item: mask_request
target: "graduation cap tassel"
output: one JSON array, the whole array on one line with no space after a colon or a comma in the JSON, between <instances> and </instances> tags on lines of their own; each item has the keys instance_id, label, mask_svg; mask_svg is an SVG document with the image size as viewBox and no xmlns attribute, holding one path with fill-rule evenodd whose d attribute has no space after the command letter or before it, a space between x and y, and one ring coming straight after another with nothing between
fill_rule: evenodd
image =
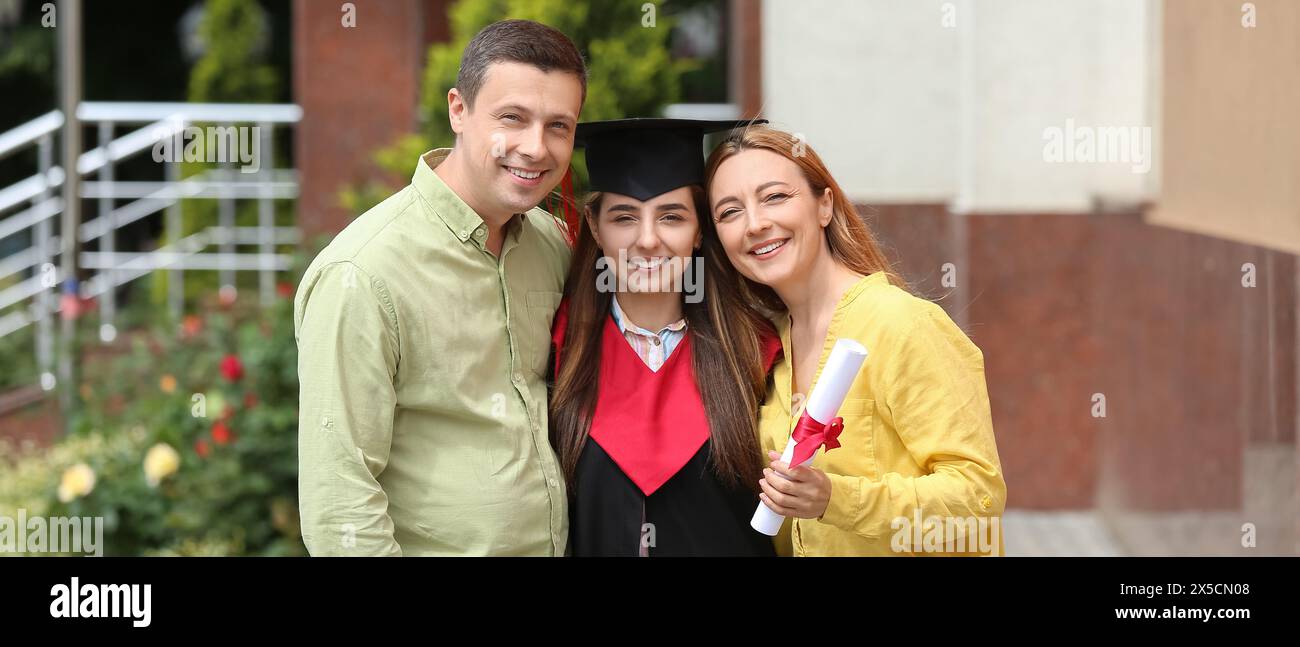
<instances>
[{"instance_id":1,"label":"graduation cap tassel","mask_svg":"<svg viewBox=\"0 0 1300 647\"><path fill-rule=\"evenodd\" d=\"M578 221L578 213L574 196L571 166L565 173L561 181L561 200L565 223L567 228L566 237L571 248L576 245Z\"/></svg>"}]
</instances>

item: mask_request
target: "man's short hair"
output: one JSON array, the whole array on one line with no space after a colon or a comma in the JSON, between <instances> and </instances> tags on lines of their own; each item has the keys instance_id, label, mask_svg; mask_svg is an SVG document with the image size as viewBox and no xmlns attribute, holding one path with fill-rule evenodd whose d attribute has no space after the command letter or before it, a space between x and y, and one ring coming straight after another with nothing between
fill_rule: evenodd
<instances>
[{"instance_id":1,"label":"man's short hair","mask_svg":"<svg viewBox=\"0 0 1300 647\"><path fill-rule=\"evenodd\" d=\"M504 20L490 24L477 33L464 50L457 75L456 86L467 106L471 107L484 82L489 65L500 62L517 62L532 65L546 72L557 70L574 74L580 79L584 103L587 84L587 70L584 60L573 42L559 30L537 22L525 20Z\"/></svg>"}]
</instances>

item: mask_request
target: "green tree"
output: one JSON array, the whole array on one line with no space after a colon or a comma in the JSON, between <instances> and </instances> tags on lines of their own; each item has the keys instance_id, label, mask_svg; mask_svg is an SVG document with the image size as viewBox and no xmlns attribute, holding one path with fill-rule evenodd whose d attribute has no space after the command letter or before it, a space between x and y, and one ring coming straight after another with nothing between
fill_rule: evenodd
<instances>
[{"instance_id":1,"label":"green tree","mask_svg":"<svg viewBox=\"0 0 1300 647\"><path fill-rule=\"evenodd\" d=\"M268 34L267 18L255 0L206 0L199 34L205 51L192 70L189 86L188 100L193 102L274 102L278 89L277 76L274 68L265 63Z\"/></svg>"}]
</instances>

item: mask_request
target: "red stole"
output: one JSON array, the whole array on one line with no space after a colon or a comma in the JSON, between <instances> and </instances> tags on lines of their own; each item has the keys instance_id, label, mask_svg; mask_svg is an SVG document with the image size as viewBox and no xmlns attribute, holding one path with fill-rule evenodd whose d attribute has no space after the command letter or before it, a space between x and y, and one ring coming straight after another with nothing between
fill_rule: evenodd
<instances>
[{"instance_id":1,"label":"red stole","mask_svg":"<svg viewBox=\"0 0 1300 647\"><path fill-rule=\"evenodd\" d=\"M710 430L703 403L694 379L690 334L686 335L658 371L652 371L634 351L611 317L607 316L603 336L597 401L591 425L590 439L598 443L627 476L648 496L652 494L683 467L710 437Z\"/></svg>"},{"instance_id":2,"label":"red stole","mask_svg":"<svg viewBox=\"0 0 1300 647\"><path fill-rule=\"evenodd\" d=\"M602 335L597 401L589 434L645 495L653 494L688 462L710 437L710 427L693 369L692 336L690 329L658 371L652 371L635 352L612 318L607 313ZM559 308L553 326L556 375L561 363L568 317L566 300ZM761 341L764 370L769 371L782 350L780 338L764 330Z\"/></svg>"}]
</instances>

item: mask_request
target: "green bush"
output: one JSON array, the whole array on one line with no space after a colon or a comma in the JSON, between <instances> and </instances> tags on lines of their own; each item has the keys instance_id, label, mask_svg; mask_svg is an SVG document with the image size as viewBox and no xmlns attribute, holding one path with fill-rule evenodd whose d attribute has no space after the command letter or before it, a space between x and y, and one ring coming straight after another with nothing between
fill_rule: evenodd
<instances>
[{"instance_id":1,"label":"green bush","mask_svg":"<svg viewBox=\"0 0 1300 647\"><path fill-rule=\"evenodd\" d=\"M281 296L271 308L213 307L205 316L189 315L178 331L169 325L127 333L129 348L118 355L87 363L80 392L83 414L75 421L75 432L46 450L15 448L0 452L0 515L14 518L19 508L32 515L103 517L105 555L303 555L297 516L297 395L296 350L292 326L292 286L281 284ZM94 474L93 488L60 497L60 483L81 463ZM163 477L151 484L144 465L152 449L161 459ZM172 472L166 459L173 450L176 461Z\"/></svg>"}]
</instances>

